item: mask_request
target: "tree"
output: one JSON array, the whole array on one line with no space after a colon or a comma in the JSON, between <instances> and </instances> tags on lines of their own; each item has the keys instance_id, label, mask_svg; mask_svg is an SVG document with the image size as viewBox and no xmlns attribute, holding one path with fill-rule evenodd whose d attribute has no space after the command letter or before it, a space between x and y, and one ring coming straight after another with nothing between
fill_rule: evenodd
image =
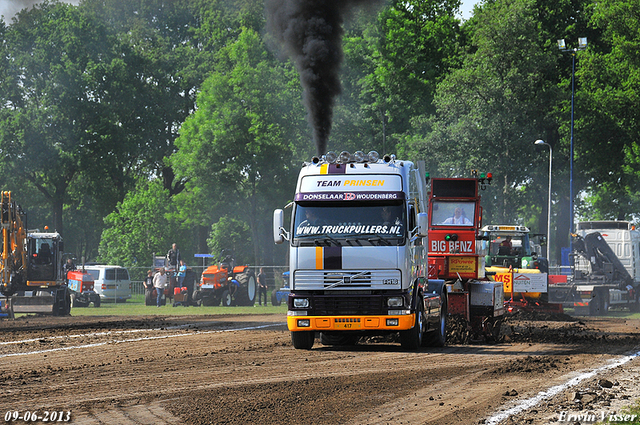
<instances>
[{"instance_id":1,"label":"tree","mask_svg":"<svg viewBox=\"0 0 640 425\"><path fill-rule=\"evenodd\" d=\"M634 0L625 2L606 0L595 4L590 23L592 27L602 31L602 37L591 39L588 49L580 54L579 80L581 87L580 100L585 106L581 108L579 158L585 175L590 177L585 181L589 195L583 212L586 216L598 219L637 219L637 212L640 207L640 142L640 128L638 124L640 116L640 30L640 3Z\"/></svg>"},{"instance_id":2,"label":"tree","mask_svg":"<svg viewBox=\"0 0 640 425\"><path fill-rule=\"evenodd\" d=\"M0 97L3 106L0 112L0 148L3 153L1 166L17 180L23 181L40 191L51 207L55 229L63 233L63 209L70 186L95 155L95 147L105 135L104 130L110 127L109 114L105 108L105 100L108 69L113 67L111 51L114 39L101 22L84 15L76 7L46 1L39 6L19 13L15 22L5 32L4 54L0 66L5 79L1 87Z\"/></svg>"},{"instance_id":3,"label":"tree","mask_svg":"<svg viewBox=\"0 0 640 425\"><path fill-rule=\"evenodd\" d=\"M493 199L483 205L490 220L512 222L520 219L516 206L528 201L521 198L518 187L526 183L531 175L534 156L533 142L554 125L549 116L548 104L540 101L549 97L553 89L553 84L542 77L554 66L553 59L538 42L536 12L533 0L498 1L477 16L476 30L472 37L473 48L465 58L462 67L451 72L438 87L436 98L437 115L434 119L415 121L416 130L430 131L426 138L414 140L422 157L435 158L438 165L438 172L447 175L468 176L468 170L475 169L492 172L494 176Z\"/></svg>"},{"instance_id":4,"label":"tree","mask_svg":"<svg viewBox=\"0 0 640 425\"><path fill-rule=\"evenodd\" d=\"M352 26L345 36L345 51L346 65L343 73L345 89L336 113L335 139L361 147L362 139L372 139L369 146L384 152L392 152L403 134L409 130L411 119L417 116L428 115L434 111L432 103L436 85L456 63L461 35L458 19L454 16L460 5L459 0L414 0L410 1L393 1L380 12L373 23L359 19L359 26Z\"/></svg>"},{"instance_id":5,"label":"tree","mask_svg":"<svg viewBox=\"0 0 640 425\"><path fill-rule=\"evenodd\" d=\"M176 240L176 235L180 234L180 226L168 219L173 208L169 190L164 188L161 180L155 179L150 181L140 183L135 190L128 193L123 201L118 204L115 210L105 218L106 226L101 237L98 260L110 264L118 264L126 266L143 265L150 264L155 252L163 256L174 241L181 247L183 240Z\"/></svg>"},{"instance_id":6,"label":"tree","mask_svg":"<svg viewBox=\"0 0 640 425\"><path fill-rule=\"evenodd\" d=\"M170 158L179 178L188 179L187 190L199 198L188 205L197 205L197 211L190 210L190 216L200 219L199 225L219 221L220 217L228 215L248 223L253 243L253 264L272 261L273 244L270 236L271 212L275 206L281 206L293 191L292 140L299 140L295 133L303 121L303 113L297 116L291 112L296 110L295 104L299 97L294 96L290 84L294 75L292 70L274 60L265 49L257 33L250 29L244 29L236 42L221 51L215 71L205 82L198 97L198 109L182 126L176 144L179 150ZM246 253L235 253L240 257Z\"/></svg>"},{"instance_id":7,"label":"tree","mask_svg":"<svg viewBox=\"0 0 640 425\"><path fill-rule=\"evenodd\" d=\"M212 225L210 234L207 243L210 252L217 258L224 252L229 253L234 257L236 264L245 264L252 261L253 243L251 237L251 231L246 222L227 216L222 216L220 220Z\"/></svg>"}]
</instances>

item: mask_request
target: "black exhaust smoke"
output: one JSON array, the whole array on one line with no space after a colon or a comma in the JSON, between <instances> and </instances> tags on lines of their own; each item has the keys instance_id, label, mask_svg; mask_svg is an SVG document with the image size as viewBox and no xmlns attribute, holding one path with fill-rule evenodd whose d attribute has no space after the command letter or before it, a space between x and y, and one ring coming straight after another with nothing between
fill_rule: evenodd
<instances>
[{"instance_id":1,"label":"black exhaust smoke","mask_svg":"<svg viewBox=\"0 0 640 425\"><path fill-rule=\"evenodd\" d=\"M342 91L338 73L343 59L342 42L343 30L342 26L344 14L354 6L360 4L378 4L378 1L366 0L265 0L267 15L268 31L281 42L298 70L303 88L303 97L318 155L325 154L332 123L332 117L335 98Z\"/></svg>"}]
</instances>

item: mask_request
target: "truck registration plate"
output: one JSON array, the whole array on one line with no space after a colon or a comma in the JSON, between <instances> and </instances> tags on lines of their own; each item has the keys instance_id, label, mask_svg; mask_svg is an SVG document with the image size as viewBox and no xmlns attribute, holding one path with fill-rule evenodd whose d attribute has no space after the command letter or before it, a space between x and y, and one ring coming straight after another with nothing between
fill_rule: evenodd
<instances>
[{"instance_id":1,"label":"truck registration plate","mask_svg":"<svg viewBox=\"0 0 640 425\"><path fill-rule=\"evenodd\" d=\"M357 329L361 328L361 318L335 318L334 321L334 329Z\"/></svg>"}]
</instances>

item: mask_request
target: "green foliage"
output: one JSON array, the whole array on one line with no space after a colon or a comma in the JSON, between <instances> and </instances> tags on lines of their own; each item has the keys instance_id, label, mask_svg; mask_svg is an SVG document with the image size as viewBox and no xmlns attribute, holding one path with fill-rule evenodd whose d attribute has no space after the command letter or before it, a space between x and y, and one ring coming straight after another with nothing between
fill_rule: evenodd
<instances>
[{"instance_id":1,"label":"green foliage","mask_svg":"<svg viewBox=\"0 0 640 425\"><path fill-rule=\"evenodd\" d=\"M432 102L436 85L457 61L460 35L459 22L455 16L460 4L459 0L413 0L409 1L393 1L380 12L373 23L364 24L364 28L352 28L345 38L346 69L344 73L343 83L347 89L337 105L334 135L336 149L376 149L383 153L397 152L395 146L410 127L410 122L413 117L433 112Z\"/></svg>"},{"instance_id":2,"label":"green foliage","mask_svg":"<svg viewBox=\"0 0 640 425\"><path fill-rule=\"evenodd\" d=\"M621 2L608 0L594 4L591 26L602 30L602 36L594 40L591 46L579 55L581 94L580 99L586 106L580 111L583 115L581 130L580 161L587 177L587 187L591 195L588 199L590 215L602 218L629 219L635 217L640 206L640 155L640 131L639 122L640 104L640 3L636 1Z\"/></svg>"},{"instance_id":3,"label":"green foliage","mask_svg":"<svg viewBox=\"0 0 640 425\"><path fill-rule=\"evenodd\" d=\"M289 141L295 138L296 127L289 124L297 119L286 113L282 115L299 95L294 95L288 85L290 73L267 53L257 33L250 29L244 29L236 42L221 51L216 69L205 82L198 97L198 110L186 120L181 129L181 134L176 143L179 149L171 158L171 162L179 177L190 180L187 189L198 201L189 201L186 194L183 200L195 208L190 213L204 222L215 222L224 215L231 214L249 224L254 244L253 253L235 252L237 256L252 257L254 265L269 257L274 245L269 243L271 210L282 204L292 191L295 177L291 163L291 149Z\"/></svg>"},{"instance_id":4,"label":"green foliage","mask_svg":"<svg viewBox=\"0 0 640 425\"><path fill-rule=\"evenodd\" d=\"M179 225L168 220L167 217L173 208L168 190L162 187L162 182L156 179L148 182L141 182L134 191L130 191L122 202L117 205L116 210L105 218L106 227L103 231L97 260L104 263L130 266L152 264L152 255L164 255L180 233Z\"/></svg>"},{"instance_id":5,"label":"green foliage","mask_svg":"<svg viewBox=\"0 0 640 425\"><path fill-rule=\"evenodd\" d=\"M51 226L62 232L69 252L95 259L101 233L100 260L129 265L148 262L153 252L165 253L172 241L178 242L184 257L207 250L207 238L221 242L227 225L244 235L235 255L255 264L283 264L287 249L271 242L271 210L286 205L293 193L298 164L315 154L302 104L299 77L290 63L280 61L264 44L272 40L264 31L264 5L251 0L144 0L84 0L77 6L48 0L18 14L12 24L0 23L0 181L29 212L29 227ZM473 18L461 24L455 16L460 0L397 0L356 10L345 23L342 95L337 99L329 148L336 150L374 149L416 160L425 159L431 176L467 176L470 169L494 172L494 182L483 194L485 221L526 223L537 233L546 229L548 148L534 147L533 140L542 139L553 147L553 216L557 235L551 236L551 247L560 246L567 240L571 95L571 56L556 49L556 39L564 37L571 46L579 35L589 37L589 48L576 56L575 162L574 189L578 214L584 218L636 219L640 201L639 87L640 83L640 6L637 0L495 0L478 3Z\"/></svg>"},{"instance_id":6,"label":"green foliage","mask_svg":"<svg viewBox=\"0 0 640 425\"><path fill-rule=\"evenodd\" d=\"M207 240L207 244L211 252L217 260L223 251L230 254L234 257L236 265L252 263L252 248L251 231L249 227L245 222L229 216L224 216L211 226L211 232Z\"/></svg>"},{"instance_id":7,"label":"green foliage","mask_svg":"<svg viewBox=\"0 0 640 425\"><path fill-rule=\"evenodd\" d=\"M532 165L537 154L532 143L550 127L548 105L540 101L550 97L554 85L542 78L554 65L554 61L536 40L537 26L535 2L527 0L493 2L476 17L476 30L472 37L472 49L463 59L463 65L449 73L439 85L435 100L437 113L433 118L414 121L416 135L424 134L424 138L415 135L413 142L420 156L431 159L432 175L455 176L469 176L469 170L476 169L493 172L494 180L489 196L482 198L487 222L515 222L520 219L514 206L539 201L523 197L518 188L529 181L534 170Z\"/></svg>"},{"instance_id":8,"label":"green foliage","mask_svg":"<svg viewBox=\"0 0 640 425\"><path fill-rule=\"evenodd\" d=\"M0 97L3 107L0 111L0 148L3 153L0 165L16 179L40 191L47 201L53 213L54 227L63 232L62 211L69 188L96 153L94 149L102 138L109 137L106 118L110 107L116 107L105 102L108 70L113 66L110 48L116 39L100 21L87 16L74 6L46 1L39 6L19 13L18 18L5 32L4 54L0 63L1 72L6 78L1 88Z\"/></svg>"}]
</instances>

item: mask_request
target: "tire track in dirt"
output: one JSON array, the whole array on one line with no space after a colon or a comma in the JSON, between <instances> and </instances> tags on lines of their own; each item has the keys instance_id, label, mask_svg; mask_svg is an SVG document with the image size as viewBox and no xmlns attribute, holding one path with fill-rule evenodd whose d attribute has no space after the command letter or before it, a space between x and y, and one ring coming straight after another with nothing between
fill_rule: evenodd
<instances>
[{"instance_id":1,"label":"tire track in dirt","mask_svg":"<svg viewBox=\"0 0 640 425\"><path fill-rule=\"evenodd\" d=\"M188 337L148 339L78 349L0 358L0 408L28 410L72 410L75 424L113 423L134 424L157 423L187 423L191 425L218 423L298 424L303 423L350 424L365 423L474 424L514 399L505 392L515 390L518 398L525 398L562 381L570 372L606 361L629 349L629 344L639 342L628 323L611 321L599 323L612 335L619 332L620 342L608 346L593 342L602 341L597 328L590 337L590 323L576 327L574 340L558 343L551 339L553 326L544 323L542 342L536 342L534 331L528 342L516 342L491 345L462 345L408 352L395 343L365 343L352 347L325 347L318 343L311 351L293 349L281 315L265 319L227 317L189 328ZM144 336L159 337L182 332L165 329L169 326L193 323L187 318L148 325ZM62 329L43 332L29 331L29 339L62 336ZM277 327L240 331L228 328L253 326L271 324ZM20 333L0 335L1 340L19 340ZM57 348L74 343L63 339L54 339ZM73 323L73 334L80 334L81 327ZM514 336L524 334L516 325ZM566 330L558 324L562 339Z\"/></svg>"}]
</instances>

